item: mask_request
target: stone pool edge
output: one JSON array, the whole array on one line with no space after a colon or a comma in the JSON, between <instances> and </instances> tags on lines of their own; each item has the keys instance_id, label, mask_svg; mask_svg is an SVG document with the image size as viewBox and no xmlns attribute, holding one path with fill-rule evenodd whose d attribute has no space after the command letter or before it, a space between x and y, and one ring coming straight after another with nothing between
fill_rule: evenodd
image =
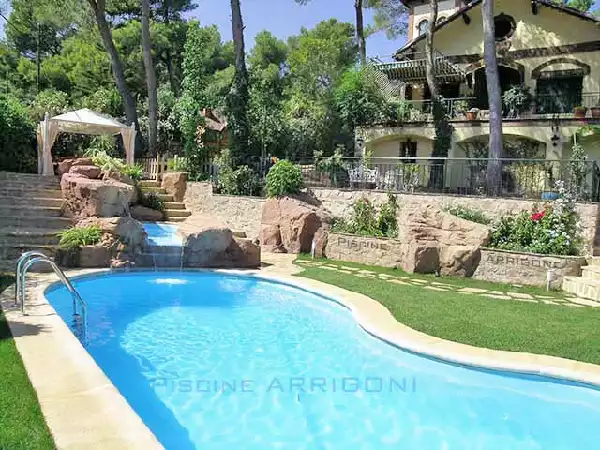
<instances>
[{"instance_id":1,"label":"stone pool edge","mask_svg":"<svg viewBox=\"0 0 600 450\"><path fill-rule=\"evenodd\" d=\"M19 309L14 306L14 284L8 287L0 296L0 303L8 325L30 381L35 390L40 407L57 449L80 450L159 450L164 448L86 350L46 299L45 290L57 281L53 275L28 276L31 295L28 295L27 316L22 316ZM79 276L103 273L107 270L77 271ZM35 289L31 289L34 282L38 282Z\"/></svg>"}]
</instances>

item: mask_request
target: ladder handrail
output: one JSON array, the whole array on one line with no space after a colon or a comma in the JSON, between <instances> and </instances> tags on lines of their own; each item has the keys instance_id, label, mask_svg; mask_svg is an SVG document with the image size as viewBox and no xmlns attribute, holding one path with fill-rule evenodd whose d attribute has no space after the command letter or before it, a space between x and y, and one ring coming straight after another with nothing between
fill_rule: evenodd
<instances>
[{"instance_id":1,"label":"ladder handrail","mask_svg":"<svg viewBox=\"0 0 600 450\"><path fill-rule=\"evenodd\" d=\"M17 265L16 274L15 297L15 306L17 306L21 296L22 282L22 267L28 259L35 257L48 257L44 253L37 251L29 251L22 254L18 261Z\"/></svg>"},{"instance_id":2,"label":"ladder handrail","mask_svg":"<svg viewBox=\"0 0 600 450\"><path fill-rule=\"evenodd\" d=\"M43 262L49 264L62 283L64 284L71 295L73 300L73 312L75 317L80 316L82 320L81 340L85 346L87 339L87 305L77 290L73 286L69 279L64 273L56 264L55 262L45 255L42 255L28 260L23 266L20 274L17 275L21 277L21 288L20 292L21 298L21 311L24 316L25 314L26 282L26 274L29 268L34 264ZM81 309L81 315L77 312L77 307L78 303Z\"/></svg>"}]
</instances>

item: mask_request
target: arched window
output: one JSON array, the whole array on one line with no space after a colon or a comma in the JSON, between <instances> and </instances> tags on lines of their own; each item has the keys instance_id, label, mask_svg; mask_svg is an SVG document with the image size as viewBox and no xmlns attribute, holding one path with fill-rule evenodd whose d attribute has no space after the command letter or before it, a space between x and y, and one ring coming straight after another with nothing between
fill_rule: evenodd
<instances>
[{"instance_id":1,"label":"arched window","mask_svg":"<svg viewBox=\"0 0 600 450\"><path fill-rule=\"evenodd\" d=\"M423 35L427 32L429 25L429 21L425 19L420 22L419 23L417 27L418 29L418 34L419 36Z\"/></svg>"},{"instance_id":2,"label":"arched window","mask_svg":"<svg viewBox=\"0 0 600 450\"><path fill-rule=\"evenodd\" d=\"M514 18L508 15L502 13L494 18L495 32L495 37L496 41L501 41L505 40L509 38L514 34L516 27L516 22Z\"/></svg>"}]
</instances>

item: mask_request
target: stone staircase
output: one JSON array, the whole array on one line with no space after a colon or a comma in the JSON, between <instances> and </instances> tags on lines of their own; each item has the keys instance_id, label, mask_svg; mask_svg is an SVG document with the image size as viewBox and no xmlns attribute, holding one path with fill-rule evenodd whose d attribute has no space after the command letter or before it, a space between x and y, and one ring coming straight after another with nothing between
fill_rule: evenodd
<instances>
[{"instance_id":1,"label":"stone staircase","mask_svg":"<svg viewBox=\"0 0 600 450\"><path fill-rule=\"evenodd\" d=\"M152 192L156 193L163 202L165 207L165 217L167 221L174 222L181 222L191 215L191 212L187 210L185 204L182 202L178 202L174 201L173 196L168 194L165 189L161 187L158 181L146 180L142 180L139 184L143 193Z\"/></svg>"},{"instance_id":2,"label":"stone staircase","mask_svg":"<svg viewBox=\"0 0 600 450\"><path fill-rule=\"evenodd\" d=\"M16 261L23 252L31 250L38 250L52 257L59 240L57 233L71 226L71 220L60 216L63 202L58 178L41 176L34 174L25 174L5 172L0 172L0 269L10 271L14 270Z\"/></svg>"},{"instance_id":3,"label":"stone staircase","mask_svg":"<svg viewBox=\"0 0 600 450\"><path fill-rule=\"evenodd\" d=\"M591 306L596 306L600 307L600 257L594 256L588 259L588 265L582 267L582 277L568 276L564 278L562 287L563 291L575 295L581 299L585 300Z\"/></svg>"}]
</instances>

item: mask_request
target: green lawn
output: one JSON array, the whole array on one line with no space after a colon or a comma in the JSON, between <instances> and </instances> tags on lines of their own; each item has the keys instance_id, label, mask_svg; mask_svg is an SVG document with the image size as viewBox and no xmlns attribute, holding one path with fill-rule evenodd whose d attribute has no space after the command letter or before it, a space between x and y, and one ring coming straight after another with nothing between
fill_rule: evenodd
<instances>
[{"instance_id":1,"label":"green lawn","mask_svg":"<svg viewBox=\"0 0 600 450\"><path fill-rule=\"evenodd\" d=\"M54 449L54 443L43 417L34 391L31 385L3 315L0 310L0 450L22 450ZM12 282L12 278L0 276L0 293Z\"/></svg>"},{"instance_id":2,"label":"green lawn","mask_svg":"<svg viewBox=\"0 0 600 450\"><path fill-rule=\"evenodd\" d=\"M499 300L455 292L434 292L415 286L394 284L377 278L363 278L318 267L307 267L299 276L314 279L367 295L387 307L399 322L430 335L458 342L492 349L527 352L557 356L600 365L600 308L577 308L539 303L528 303L510 300ZM441 282L462 287L471 287L499 291L508 291L547 295L542 289L497 284L462 278L445 277L438 278L410 274L411 277ZM327 264L354 267L395 276L409 276L402 271L327 260Z\"/></svg>"}]
</instances>

